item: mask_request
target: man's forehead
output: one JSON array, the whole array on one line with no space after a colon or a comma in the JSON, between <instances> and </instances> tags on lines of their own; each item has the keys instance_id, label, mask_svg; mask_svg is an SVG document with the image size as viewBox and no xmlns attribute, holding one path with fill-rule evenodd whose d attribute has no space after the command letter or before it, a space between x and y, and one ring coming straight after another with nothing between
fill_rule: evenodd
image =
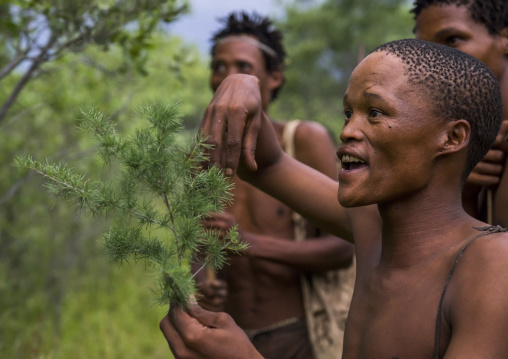
<instances>
[{"instance_id":1,"label":"man's forehead","mask_svg":"<svg viewBox=\"0 0 508 359\"><path fill-rule=\"evenodd\" d=\"M408 80L408 75L405 70L405 66L401 60L396 56L390 53L384 52L375 52L366 57L355 69L352 74L350 79L348 88L344 97L344 101L347 101L351 94L360 95L368 98L375 99L388 98L401 92L407 90Z\"/></svg>"},{"instance_id":2,"label":"man's forehead","mask_svg":"<svg viewBox=\"0 0 508 359\"><path fill-rule=\"evenodd\" d=\"M219 45L228 43L237 42L248 44L257 47L261 51L266 54L274 58L277 58L277 53L271 48L258 40L255 36L251 35L243 34L239 34L237 35L231 35L217 40L216 44Z\"/></svg>"},{"instance_id":3,"label":"man's forehead","mask_svg":"<svg viewBox=\"0 0 508 359\"><path fill-rule=\"evenodd\" d=\"M370 54L357 65L351 76L351 80L360 81L361 83L365 83L383 81L399 81L400 78L404 79L406 78L405 71L405 66L401 59L391 53L384 51L379 51Z\"/></svg>"},{"instance_id":4,"label":"man's forehead","mask_svg":"<svg viewBox=\"0 0 508 359\"><path fill-rule=\"evenodd\" d=\"M458 31L468 31L469 28L474 21L468 7L455 4L449 4L445 5L441 4L439 5L433 5L426 8L419 15L416 19L414 31L416 38L427 40L428 38L435 37L435 38L444 37L451 33Z\"/></svg>"}]
</instances>

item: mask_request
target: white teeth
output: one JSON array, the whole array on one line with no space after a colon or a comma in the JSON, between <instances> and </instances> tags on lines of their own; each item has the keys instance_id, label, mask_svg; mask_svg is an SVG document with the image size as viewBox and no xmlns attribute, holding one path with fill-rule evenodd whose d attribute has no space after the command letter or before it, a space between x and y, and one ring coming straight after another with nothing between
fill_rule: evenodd
<instances>
[{"instance_id":1,"label":"white teeth","mask_svg":"<svg viewBox=\"0 0 508 359\"><path fill-rule=\"evenodd\" d=\"M366 162L362 160L353 156L349 155L343 155L341 159L342 164L343 163L347 163L356 162L364 163Z\"/></svg>"}]
</instances>

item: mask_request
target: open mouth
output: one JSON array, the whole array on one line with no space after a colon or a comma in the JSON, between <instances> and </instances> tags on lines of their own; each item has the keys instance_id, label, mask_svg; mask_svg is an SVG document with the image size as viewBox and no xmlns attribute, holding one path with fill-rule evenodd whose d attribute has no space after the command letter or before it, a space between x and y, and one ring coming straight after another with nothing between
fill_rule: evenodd
<instances>
[{"instance_id":1,"label":"open mouth","mask_svg":"<svg viewBox=\"0 0 508 359\"><path fill-rule=\"evenodd\" d=\"M366 162L358 158L351 155L344 155L341 157L342 169L349 171L361 168L366 167Z\"/></svg>"}]
</instances>

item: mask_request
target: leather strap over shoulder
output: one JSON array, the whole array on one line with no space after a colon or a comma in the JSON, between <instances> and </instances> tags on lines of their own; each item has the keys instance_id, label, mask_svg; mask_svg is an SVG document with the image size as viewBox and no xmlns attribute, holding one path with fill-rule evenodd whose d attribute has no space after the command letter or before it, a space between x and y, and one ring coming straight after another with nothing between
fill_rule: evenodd
<instances>
[{"instance_id":1,"label":"leather strap over shoulder","mask_svg":"<svg viewBox=\"0 0 508 359\"><path fill-rule=\"evenodd\" d=\"M284 151L290 156L294 158L295 158L295 153L294 136L297 128L301 122L300 120L296 119L295 119L286 123L284 127L283 133L283 137Z\"/></svg>"}]
</instances>

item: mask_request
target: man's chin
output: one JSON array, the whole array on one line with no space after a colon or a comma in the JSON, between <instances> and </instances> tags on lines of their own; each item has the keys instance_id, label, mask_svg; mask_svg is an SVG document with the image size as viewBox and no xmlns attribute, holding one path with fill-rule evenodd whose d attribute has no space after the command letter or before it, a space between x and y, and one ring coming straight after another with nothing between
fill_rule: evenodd
<instances>
[{"instance_id":1,"label":"man's chin","mask_svg":"<svg viewBox=\"0 0 508 359\"><path fill-rule=\"evenodd\" d=\"M373 204L373 202L368 200L353 196L349 196L342 194L339 192L338 196L338 200L341 206L345 208L359 207Z\"/></svg>"}]
</instances>

